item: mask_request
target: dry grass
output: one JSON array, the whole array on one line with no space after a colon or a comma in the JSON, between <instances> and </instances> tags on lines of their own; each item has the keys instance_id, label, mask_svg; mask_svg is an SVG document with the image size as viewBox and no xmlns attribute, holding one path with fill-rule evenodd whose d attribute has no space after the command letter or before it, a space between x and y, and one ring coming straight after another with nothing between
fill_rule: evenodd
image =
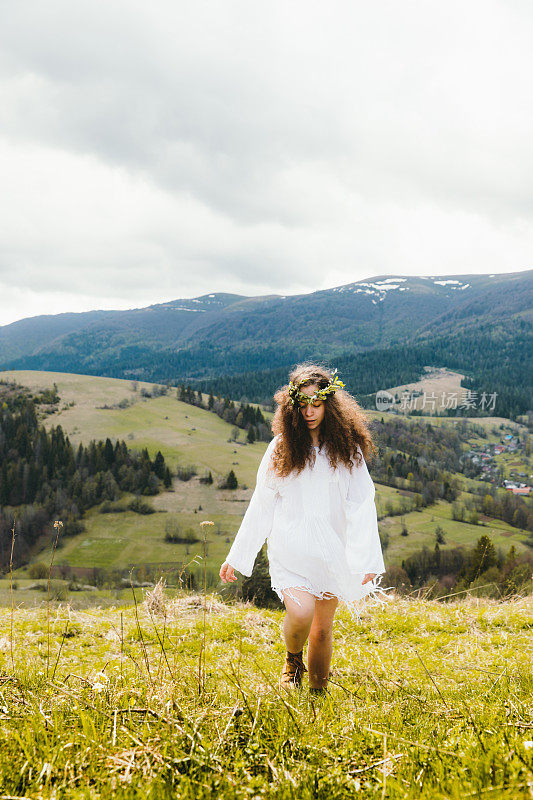
<instances>
[{"instance_id":1,"label":"dry grass","mask_svg":"<svg viewBox=\"0 0 533 800\"><path fill-rule=\"evenodd\" d=\"M46 609L4 609L0 614L0 781L5 795L21 797L240 797L310 798L385 797L389 798L530 797L533 788L531 699L533 688L531 668L533 599L517 597L505 602L470 597L443 602L395 597L386 607L369 609L358 626L341 606L335 619L333 669L329 696L316 700L304 688L290 697L278 690L277 681L283 658L282 613L257 609L249 604L224 605L216 595L167 598L161 583L136 607L79 611L64 603L50 608L51 666L47 679ZM12 617L14 664L9 658ZM198 663L203 653L204 671L199 681Z\"/></svg>"}]
</instances>

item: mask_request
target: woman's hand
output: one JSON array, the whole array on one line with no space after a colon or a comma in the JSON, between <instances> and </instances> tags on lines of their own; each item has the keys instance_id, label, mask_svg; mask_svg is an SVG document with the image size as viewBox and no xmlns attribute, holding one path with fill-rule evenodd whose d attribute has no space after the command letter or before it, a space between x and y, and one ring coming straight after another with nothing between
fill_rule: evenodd
<instances>
[{"instance_id":1,"label":"woman's hand","mask_svg":"<svg viewBox=\"0 0 533 800\"><path fill-rule=\"evenodd\" d=\"M376 573L367 573L364 578L362 582L362 586L363 585L376 577Z\"/></svg>"},{"instance_id":2,"label":"woman's hand","mask_svg":"<svg viewBox=\"0 0 533 800\"><path fill-rule=\"evenodd\" d=\"M234 574L234 568L230 566L227 562L224 562L221 568L219 573L220 577L223 582L233 582L237 580L237 578Z\"/></svg>"}]
</instances>

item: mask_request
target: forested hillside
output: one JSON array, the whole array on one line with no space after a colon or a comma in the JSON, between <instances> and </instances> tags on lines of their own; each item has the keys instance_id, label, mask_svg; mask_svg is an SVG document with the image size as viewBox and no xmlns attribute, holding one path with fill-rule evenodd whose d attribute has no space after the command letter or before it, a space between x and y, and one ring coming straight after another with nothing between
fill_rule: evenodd
<instances>
[{"instance_id":1,"label":"forested hillside","mask_svg":"<svg viewBox=\"0 0 533 800\"><path fill-rule=\"evenodd\" d=\"M55 533L52 524L55 519L62 520L62 536L72 536L84 530L82 519L85 511L105 500L116 500L124 491L140 495L156 495L163 483L169 484L170 474L161 453L152 461L145 448L140 454L130 452L124 441L92 441L86 446L81 444L75 450L59 424L48 431L38 423L35 400L24 388L0 383L0 569L5 570L9 565L11 557L12 528L16 517L13 563L15 567L27 558L32 547L41 536L51 536Z\"/></svg>"},{"instance_id":2,"label":"forested hillside","mask_svg":"<svg viewBox=\"0 0 533 800\"><path fill-rule=\"evenodd\" d=\"M458 333L454 336L448 336L351 355L341 354L332 361L361 404L366 407L375 407L375 391L415 381L423 374L426 364L466 373L468 377L462 381L463 388L475 391L478 395L496 393L496 411L498 415L514 419L532 409L533 387L533 326L522 319L504 325L496 325L481 329L477 335ZM277 387L287 382L287 367L283 366L212 379L190 380L191 385L202 391L246 399L251 402L268 402ZM477 416L481 412L471 409L449 411L450 416ZM490 410L480 414L490 415Z\"/></svg>"}]
</instances>

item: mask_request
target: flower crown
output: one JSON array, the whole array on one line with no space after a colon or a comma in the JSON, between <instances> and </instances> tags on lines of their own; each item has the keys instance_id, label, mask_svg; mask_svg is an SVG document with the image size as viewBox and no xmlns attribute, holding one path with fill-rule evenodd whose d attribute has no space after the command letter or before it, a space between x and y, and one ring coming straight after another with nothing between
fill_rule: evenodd
<instances>
[{"instance_id":1,"label":"flower crown","mask_svg":"<svg viewBox=\"0 0 533 800\"><path fill-rule=\"evenodd\" d=\"M335 393L338 388L344 388L345 384L338 378L336 367L327 386L316 391L311 397L301 392L299 386L304 382L310 379L303 379L297 383L289 382L289 388L288 392L294 406L298 403L303 402L308 405L317 400L326 400L329 395Z\"/></svg>"}]
</instances>

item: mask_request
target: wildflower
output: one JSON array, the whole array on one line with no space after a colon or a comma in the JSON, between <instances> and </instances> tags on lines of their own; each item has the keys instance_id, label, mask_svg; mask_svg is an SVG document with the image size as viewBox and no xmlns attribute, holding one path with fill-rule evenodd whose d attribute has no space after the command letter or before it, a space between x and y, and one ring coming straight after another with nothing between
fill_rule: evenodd
<instances>
[{"instance_id":1,"label":"wildflower","mask_svg":"<svg viewBox=\"0 0 533 800\"><path fill-rule=\"evenodd\" d=\"M92 686L93 691L98 692L103 691L107 689L107 685L109 681L109 677L103 672L99 672L94 675Z\"/></svg>"},{"instance_id":2,"label":"wildflower","mask_svg":"<svg viewBox=\"0 0 533 800\"><path fill-rule=\"evenodd\" d=\"M523 740L523 745L526 750L532 749L533 747L533 741L529 740L525 740L524 742Z\"/></svg>"}]
</instances>

